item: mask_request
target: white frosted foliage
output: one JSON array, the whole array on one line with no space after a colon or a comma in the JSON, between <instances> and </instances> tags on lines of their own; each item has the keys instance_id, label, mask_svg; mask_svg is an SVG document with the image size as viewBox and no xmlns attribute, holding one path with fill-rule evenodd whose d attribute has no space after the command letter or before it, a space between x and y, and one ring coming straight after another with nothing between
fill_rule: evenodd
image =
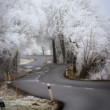
<instances>
[{"instance_id":1,"label":"white frosted foliage","mask_svg":"<svg viewBox=\"0 0 110 110\"><path fill-rule=\"evenodd\" d=\"M90 78L95 79L99 79L103 78L104 79L108 79L110 76L107 72L110 73L109 67L108 65L110 64L109 57L110 49L109 51L110 41L110 33L109 29L110 25L110 21L103 16L98 12L98 9L96 5L89 0L4 0L6 1L0 0L0 51L0 55L6 57L7 60L10 56L10 58L14 58L13 57L17 51L22 55L40 55L44 54L48 55L52 54L52 39L55 39L55 41L57 52L58 59L61 64L63 60L60 47L59 38L60 35L63 35L64 40L65 44L65 51L67 52L68 50L72 52L76 55L77 59L77 67L79 74L80 72L84 63L84 49L87 44L88 41L90 45L89 46L91 50L89 54L91 57L93 53L97 53L100 57L104 57L106 59L105 62L105 66L101 71L101 73L91 73L90 71ZM3 51L8 49L8 54L7 52L5 56L3 52ZM89 39L92 38L92 42L89 42ZM10 55L11 52L11 57Z\"/></svg>"}]
</instances>

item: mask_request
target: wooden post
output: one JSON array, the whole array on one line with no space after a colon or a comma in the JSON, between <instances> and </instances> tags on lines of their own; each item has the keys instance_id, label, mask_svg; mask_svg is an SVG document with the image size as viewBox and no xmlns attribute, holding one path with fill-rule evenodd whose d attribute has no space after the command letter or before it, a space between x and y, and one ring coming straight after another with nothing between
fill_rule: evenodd
<instances>
[{"instance_id":1,"label":"wooden post","mask_svg":"<svg viewBox=\"0 0 110 110\"><path fill-rule=\"evenodd\" d=\"M68 76L68 69L66 69L66 76Z\"/></svg>"},{"instance_id":2,"label":"wooden post","mask_svg":"<svg viewBox=\"0 0 110 110\"><path fill-rule=\"evenodd\" d=\"M47 84L50 97L51 101L53 101L53 99L54 101L53 96L50 84L49 83Z\"/></svg>"},{"instance_id":3,"label":"wooden post","mask_svg":"<svg viewBox=\"0 0 110 110\"><path fill-rule=\"evenodd\" d=\"M67 64L66 60L65 59L64 64Z\"/></svg>"},{"instance_id":4,"label":"wooden post","mask_svg":"<svg viewBox=\"0 0 110 110\"><path fill-rule=\"evenodd\" d=\"M18 90L16 85L16 81L15 74L13 74L14 84L16 90L16 94L18 97Z\"/></svg>"},{"instance_id":5,"label":"wooden post","mask_svg":"<svg viewBox=\"0 0 110 110\"><path fill-rule=\"evenodd\" d=\"M5 86L7 89L7 75L6 71L4 71L5 81Z\"/></svg>"},{"instance_id":6,"label":"wooden post","mask_svg":"<svg viewBox=\"0 0 110 110\"><path fill-rule=\"evenodd\" d=\"M8 83L9 85L11 83L11 79L9 71L8 73Z\"/></svg>"},{"instance_id":7,"label":"wooden post","mask_svg":"<svg viewBox=\"0 0 110 110\"><path fill-rule=\"evenodd\" d=\"M45 64L47 64L47 55L45 55L46 59L45 60Z\"/></svg>"},{"instance_id":8,"label":"wooden post","mask_svg":"<svg viewBox=\"0 0 110 110\"><path fill-rule=\"evenodd\" d=\"M8 77L9 81L11 80L9 71L8 73Z\"/></svg>"}]
</instances>

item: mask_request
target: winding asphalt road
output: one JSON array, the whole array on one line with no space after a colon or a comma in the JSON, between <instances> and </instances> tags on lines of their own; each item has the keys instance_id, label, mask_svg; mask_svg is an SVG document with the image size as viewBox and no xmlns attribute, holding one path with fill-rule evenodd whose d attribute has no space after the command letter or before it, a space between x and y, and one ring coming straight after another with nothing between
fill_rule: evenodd
<instances>
[{"instance_id":1,"label":"winding asphalt road","mask_svg":"<svg viewBox=\"0 0 110 110\"><path fill-rule=\"evenodd\" d=\"M47 83L50 83L54 98L56 100L62 101L65 105L63 110L110 110L110 82L108 81L75 81L67 79L63 76L64 70L65 72L66 67L65 65L45 64L46 58L49 62L49 60L52 60L52 56L28 56L23 58L32 58L36 59L36 61L28 64L26 65L21 65L25 68L36 68L30 75L24 77L17 80L17 84L18 88L27 92L33 95L38 96L44 98L49 98L48 90L47 87ZM37 68L39 67L41 67L42 68Z\"/></svg>"}]
</instances>

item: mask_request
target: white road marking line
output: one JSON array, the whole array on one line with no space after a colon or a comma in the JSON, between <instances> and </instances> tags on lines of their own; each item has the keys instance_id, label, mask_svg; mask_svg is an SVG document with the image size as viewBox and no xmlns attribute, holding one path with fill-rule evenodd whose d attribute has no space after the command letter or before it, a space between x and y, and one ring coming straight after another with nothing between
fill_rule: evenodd
<instances>
[{"instance_id":1,"label":"white road marking line","mask_svg":"<svg viewBox=\"0 0 110 110\"><path fill-rule=\"evenodd\" d=\"M39 82L38 78L36 81Z\"/></svg>"},{"instance_id":2,"label":"white road marking line","mask_svg":"<svg viewBox=\"0 0 110 110\"><path fill-rule=\"evenodd\" d=\"M71 88L73 86L65 86Z\"/></svg>"},{"instance_id":3,"label":"white road marking line","mask_svg":"<svg viewBox=\"0 0 110 110\"><path fill-rule=\"evenodd\" d=\"M40 76L36 77L39 79Z\"/></svg>"},{"instance_id":4,"label":"white road marking line","mask_svg":"<svg viewBox=\"0 0 110 110\"><path fill-rule=\"evenodd\" d=\"M49 85L55 86L55 84L51 84Z\"/></svg>"},{"instance_id":5,"label":"white road marking line","mask_svg":"<svg viewBox=\"0 0 110 110\"><path fill-rule=\"evenodd\" d=\"M40 76L39 74L37 78L40 78L41 74Z\"/></svg>"},{"instance_id":6,"label":"white road marking line","mask_svg":"<svg viewBox=\"0 0 110 110\"><path fill-rule=\"evenodd\" d=\"M94 90L94 88L86 88L84 89L90 90Z\"/></svg>"},{"instance_id":7,"label":"white road marking line","mask_svg":"<svg viewBox=\"0 0 110 110\"><path fill-rule=\"evenodd\" d=\"M71 88L73 86L64 85L64 87L68 87Z\"/></svg>"},{"instance_id":8,"label":"white road marking line","mask_svg":"<svg viewBox=\"0 0 110 110\"><path fill-rule=\"evenodd\" d=\"M47 84L43 82L42 82L42 84Z\"/></svg>"},{"instance_id":9,"label":"white road marking line","mask_svg":"<svg viewBox=\"0 0 110 110\"><path fill-rule=\"evenodd\" d=\"M21 80L19 81L15 81L18 82L35 82L37 80Z\"/></svg>"}]
</instances>

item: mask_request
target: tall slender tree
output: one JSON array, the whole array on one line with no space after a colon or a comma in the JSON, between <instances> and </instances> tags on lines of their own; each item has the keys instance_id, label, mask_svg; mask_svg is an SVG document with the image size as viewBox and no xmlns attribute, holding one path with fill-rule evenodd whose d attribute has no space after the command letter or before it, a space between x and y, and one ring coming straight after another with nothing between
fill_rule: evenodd
<instances>
[{"instance_id":1,"label":"tall slender tree","mask_svg":"<svg viewBox=\"0 0 110 110\"><path fill-rule=\"evenodd\" d=\"M53 63L57 63L56 50L55 44L55 40L53 39L52 38L52 42L53 54Z\"/></svg>"}]
</instances>

